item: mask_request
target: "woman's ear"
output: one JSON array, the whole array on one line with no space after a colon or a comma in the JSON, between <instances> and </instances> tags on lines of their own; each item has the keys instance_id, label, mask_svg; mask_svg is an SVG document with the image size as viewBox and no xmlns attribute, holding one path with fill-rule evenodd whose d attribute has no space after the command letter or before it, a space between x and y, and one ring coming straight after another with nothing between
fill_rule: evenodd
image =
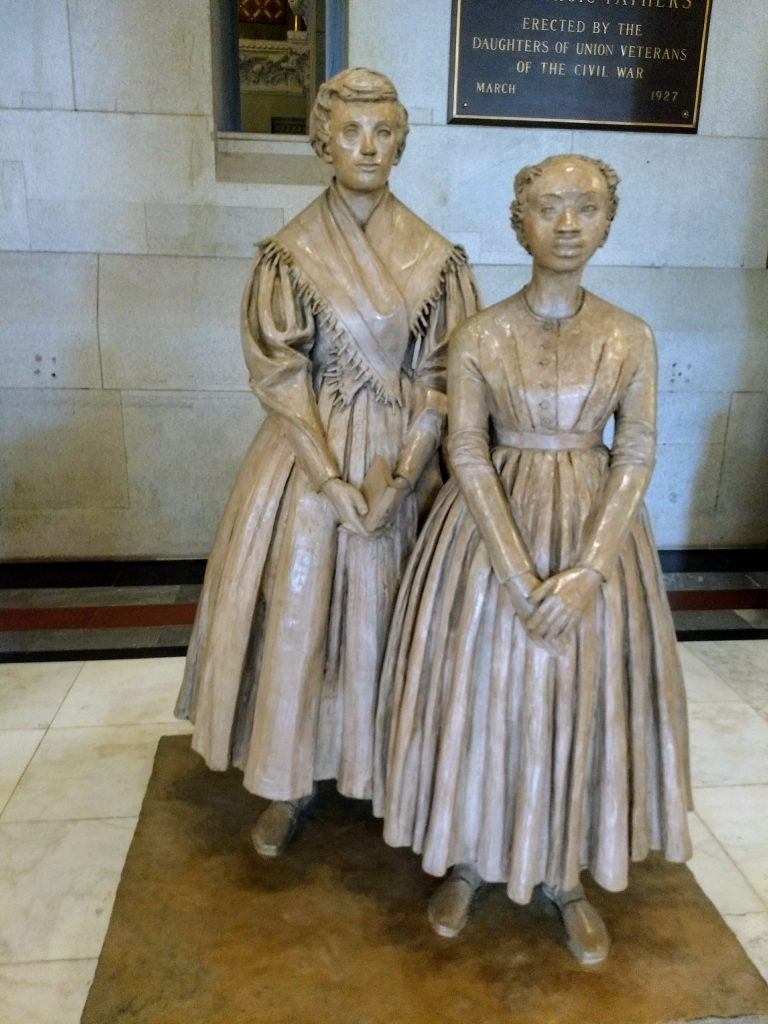
<instances>
[{"instance_id":1,"label":"woman's ear","mask_svg":"<svg viewBox=\"0 0 768 1024\"><path fill-rule=\"evenodd\" d=\"M333 164L333 159L330 153L329 148L328 141L321 142L320 153L321 159L325 162L329 164Z\"/></svg>"}]
</instances>

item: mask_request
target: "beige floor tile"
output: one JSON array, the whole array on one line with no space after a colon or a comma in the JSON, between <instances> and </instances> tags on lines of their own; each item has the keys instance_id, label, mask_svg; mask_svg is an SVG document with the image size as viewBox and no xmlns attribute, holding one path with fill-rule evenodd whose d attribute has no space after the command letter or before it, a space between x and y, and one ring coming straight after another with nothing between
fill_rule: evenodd
<instances>
[{"instance_id":1,"label":"beige floor tile","mask_svg":"<svg viewBox=\"0 0 768 1024\"><path fill-rule=\"evenodd\" d=\"M750 958L768 983L768 913L755 913L738 916L725 915L725 920L736 935Z\"/></svg>"},{"instance_id":2,"label":"beige floor tile","mask_svg":"<svg viewBox=\"0 0 768 1024\"><path fill-rule=\"evenodd\" d=\"M138 814L151 770L159 738L163 735L189 731L187 722L151 725L117 726L49 730L0 817L0 822L60 820L134 816Z\"/></svg>"},{"instance_id":3,"label":"beige floor tile","mask_svg":"<svg viewBox=\"0 0 768 1024\"><path fill-rule=\"evenodd\" d=\"M768 783L768 722L745 702L699 702L689 704L692 779L694 786L713 786L758 783Z\"/></svg>"},{"instance_id":4,"label":"beige floor tile","mask_svg":"<svg viewBox=\"0 0 768 1024\"><path fill-rule=\"evenodd\" d=\"M768 907L750 885L723 848L696 814L690 814L689 825L695 854L688 865L702 889L721 914L734 914L757 913L768 911Z\"/></svg>"},{"instance_id":5,"label":"beige floor tile","mask_svg":"<svg viewBox=\"0 0 768 1024\"><path fill-rule=\"evenodd\" d=\"M684 675L686 692L689 702L706 701L717 701L740 700L739 695L724 682L709 665L698 657L695 649L697 645L689 643L682 643L678 645Z\"/></svg>"},{"instance_id":6,"label":"beige floor tile","mask_svg":"<svg viewBox=\"0 0 768 1024\"><path fill-rule=\"evenodd\" d=\"M0 824L0 963L19 963L41 960L98 958L105 934L116 889L136 822L135 818L96 821L39 822L18 824Z\"/></svg>"},{"instance_id":7,"label":"beige floor tile","mask_svg":"<svg viewBox=\"0 0 768 1024\"><path fill-rule=\"evenodd\" d=\"M698 814L764 902L768 907L768 785L747 785L743 786L705 787L694 790L694 802Z\"/></svg>"},{"instance_id":8,"label":"beige floor tile","mask_svg":"<svg viewBox=\"0 0 768 1024\"><path fill-rule=\"evenodd\" d=\"M86 997L94 976L97 959L86 959L0 965L0 1024L79 1024Z\"/></svg>"},{"instance_id":9,"label":"beige floor tile","mask_svg":"<svg viewBox=\"0 0 768 1024\"><path fill-rule=\"evenodd\" d=\"M768 640L741 640L737 641L699 641L690 643L689 647L697 657L711 667L720 678L743 699L749 702L764 700L768 686Z\"/></svg>"},{"instance_id":10,"label":"beige floor tile","mask_svg":"<svg viewBox=\"0 0 768 1024\"><path fill-rule=\"evenodd\" d=\"M71 662L20 663L0 665L0 729L41 729L49 726L66 695L83 666L83 661Z\"/></svg>"},{"instance_id":11,"label":"beige floor tile","mask_svg":"<svg viewBox=\"0 0 768 1024\"><path fill-rule=\"evenodd\" d=\"M44 735L44 730L10 730L0 732L0 813L2 811L18 783Z\"/></svg>"},{"instance_id":12,"label":"beige floor tile","mask_svg":"<svg viewBox=\"0 0 768 1024\"><path fill-rule=\"evenodd\" d=\"M94 661L87 663L69 692L53 722L53 729L74 726L120 725L144 723L175 722L173 711L181 682L184 664L184 658L142 658L134 659Z\"/></svg>"}]
</instances>

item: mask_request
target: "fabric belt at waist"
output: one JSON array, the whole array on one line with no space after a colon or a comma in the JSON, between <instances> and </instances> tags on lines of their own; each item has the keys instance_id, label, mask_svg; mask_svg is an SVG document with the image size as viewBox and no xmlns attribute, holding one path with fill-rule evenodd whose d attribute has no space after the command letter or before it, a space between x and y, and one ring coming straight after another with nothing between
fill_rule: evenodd
<instances>
[{"instance_id":1,"label":"fabric belt at waist","mask_svg":"<svg viewBox=\"0 0 768 1024\"><path fill-rule=\"evenodd\" d=\"M532 449L552 451L557 451L575 449L590 449L602 446L602 431L593 431L591 432L578 432L550 434L533 432L498 432L497 437L498 446L524 449Z\"/></svg>"}]
</instances>

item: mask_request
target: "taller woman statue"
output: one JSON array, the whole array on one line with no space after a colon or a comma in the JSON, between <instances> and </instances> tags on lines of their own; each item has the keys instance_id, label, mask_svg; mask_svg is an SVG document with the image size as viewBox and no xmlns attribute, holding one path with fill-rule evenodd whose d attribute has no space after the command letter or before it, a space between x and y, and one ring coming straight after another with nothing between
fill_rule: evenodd
<instances>
[{"instance_id":1,"label":"taller woman statue","mask_svg":"<svg viewBox=\"0 0 768 1024\"><path fill-rule=\"evenodd\" d=\"M243 345L252 388L268 413L242 467L213 544L176 713L194 721L193 746L213 769L242 768L246 788L273 801L253 829L254 846L265 856L281 853L316 780L335 779L342 794L369 799L373 791L373 736L378 677L389 620L404 562L415 539L418 521L440 484L435 457L444 427L446 340L455 325L476 309L475 291L463 252L440 237L390 193L387 178L406 146L407 115L391 82L381 74L360 68L343 71L320 87L309 125L315 152L334 169L332 186L270 240L261 244L243 303Z\"/></svg>"},{"instance_id":2,"label":"taller woman statue","mask_svg":"<svg viewBox=\"0 0 768 1024\"><path fill-rule=\"evenodd\" d=\"M442 490L404 576L382 678L377 745L382 762L388 757L386 787L377 791L375 811L385 816L385 839L421 852L425 870L436 875L452 870L429 904L431 924L440 935L455 936L465 923L473 892L481 881L504 882L511 900L525 904L539 884L560 910L569 947L582 963L597 963L607 955L609 936L578 881L584 868L608 891L626 887L629 863L658 848L673 862L690 857L686 814L690 799L685 701L675 637L643 499L654 461L656 361L653 336L645 323L581 288L583 266L606 239L616 206L616 174L602 162L569 154L548 159L517 174L511 220L522 244L533 256L532 280L520 292L468 320L451 340L448 379L450 461L455 477ZM602 441L608 419L616 420L610 450Z\"/></svg>"}]
</instances>

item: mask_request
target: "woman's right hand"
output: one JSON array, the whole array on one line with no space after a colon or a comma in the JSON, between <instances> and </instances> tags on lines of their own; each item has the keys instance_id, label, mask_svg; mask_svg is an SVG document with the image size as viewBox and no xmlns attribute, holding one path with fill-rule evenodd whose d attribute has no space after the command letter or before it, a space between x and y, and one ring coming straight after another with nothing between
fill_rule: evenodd
<instances>
[{"instance_id":1,"label":"woman's right hand","mask_svg":"<svg viewBox=\"0 0 768 1024\"><path fill-rule=\"evenodd\" d=\"M526 572L507 580L504 585L510 597L515 612L528 632L531 640L552 655L557 656L564 652L565 647L561 639L538 635L528 630L528 624L537 607L532 598L533 593L542 586L542 581L532 572Z\"/></svg>"},{"instance_id":2,"label":"woman's right hand","mask_svg":"<svg viewBox=\"0 0 768 1024\"><path fill-rule=\"evenodd\" d=\"M360 490L339 478L331 478L322 485L321 492L331 503L334 507L341 526L353 533L360 536L369 537L369 532L364 526L362 517L367 514L368 506Z\"/></svg>"},{"instance_id":3,"label":"woman's right hand","mask_svg":"<svg viewBox=\"0 0 768 1024\"><path fill-rule=\"evenodd\" d=\"M516 614L524 624L534 611L536 606L530 601L530 594L541 584L541 580L532 572L524 572L505 581L503 585L510 598L514 610Z\"/></svg>"}]
</instances>

